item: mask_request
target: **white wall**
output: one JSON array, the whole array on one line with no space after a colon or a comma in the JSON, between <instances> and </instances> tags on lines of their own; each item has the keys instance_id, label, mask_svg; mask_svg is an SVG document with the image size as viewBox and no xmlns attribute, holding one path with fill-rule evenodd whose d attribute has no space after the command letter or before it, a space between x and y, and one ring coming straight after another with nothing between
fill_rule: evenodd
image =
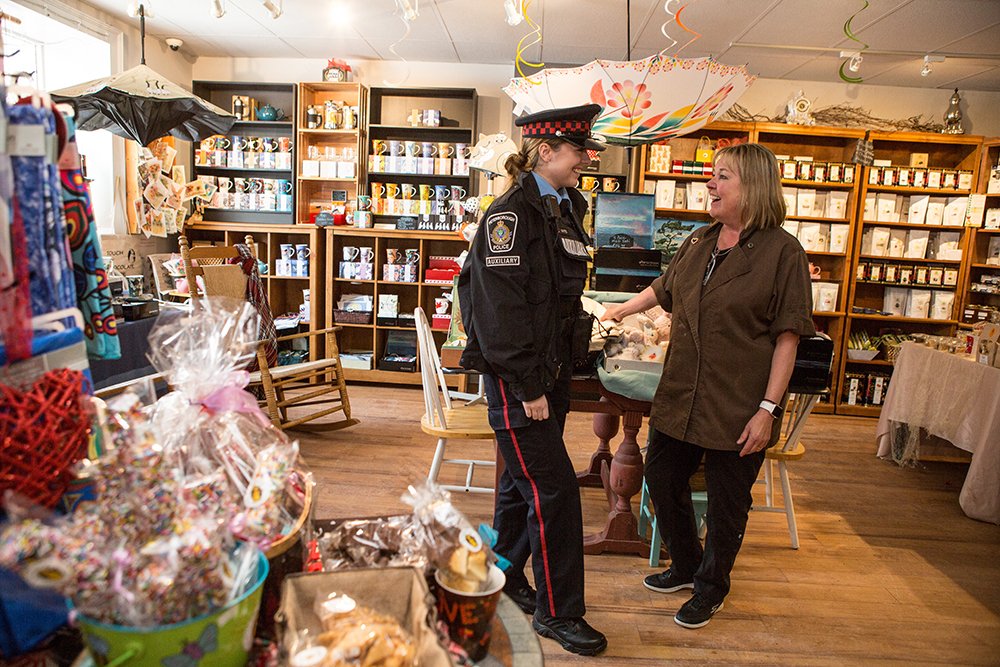
<instances>
[{"instance_id":1,"label":"white wall","mask_svg":"<svg viewBox=\"0 0 1000 667\"><path fill-rule=\"evenodd\" d=\"M775 116L782 114L786 102L801 89L816 109L842 103L860 106L878 118L899 120L922 114L925 120L941 123L952 92L946 90L763 79L759 79L739 102L752 112ZM512 103L500 89L508 83L513 74L513 65L485 65L415 62L360 61L352 63L356 79L369 86L401 85L410 86L475 87L480 95L480 128L482 132L510 131L512 126ZM193 68L193 79L291 82L319 80L326 62L319 59L261 59L212 57L196 59ZM966 134L1000 136L1000 93L960 90Z\"/></svg>"}]
</instances>

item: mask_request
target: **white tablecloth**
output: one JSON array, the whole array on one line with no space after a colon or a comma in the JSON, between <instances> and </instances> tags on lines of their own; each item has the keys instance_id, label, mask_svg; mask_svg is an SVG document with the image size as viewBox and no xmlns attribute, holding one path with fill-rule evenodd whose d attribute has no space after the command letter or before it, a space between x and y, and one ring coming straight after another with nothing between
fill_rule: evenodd
<instances>
[{"instance_id":1,"label":"white tablecloth","mask_svg":"<svg viewBox=\"0 0 1000 667\"><path fill-rule=\"evenodd\" d=\"M921 427L932 433L973 454L968 473L960 495L960 506L969 517L1000 525L1000 370L970 360L909 342L904 344L897 360L877 428L878 456L892 458L891 422L904 423L914 429Z\"/></svg>"}]
</instances>

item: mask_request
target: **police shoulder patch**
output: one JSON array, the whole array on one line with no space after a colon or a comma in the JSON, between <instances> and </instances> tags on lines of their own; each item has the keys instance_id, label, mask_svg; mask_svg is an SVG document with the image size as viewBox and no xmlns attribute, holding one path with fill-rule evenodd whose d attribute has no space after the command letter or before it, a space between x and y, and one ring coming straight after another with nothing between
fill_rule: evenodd
<instances>
[{"instance_id":1,"label":"police shoulder patch","mask_svg":"<svg viewBox=\"0 0 1000 667\"><path fill-rule=\"evenodd\" d=\"M486 222L488 240L491 254L510 252L513 248L518 218L516 214L508 211L504 211L489 216Z\"/></svg>"}]
</instances>

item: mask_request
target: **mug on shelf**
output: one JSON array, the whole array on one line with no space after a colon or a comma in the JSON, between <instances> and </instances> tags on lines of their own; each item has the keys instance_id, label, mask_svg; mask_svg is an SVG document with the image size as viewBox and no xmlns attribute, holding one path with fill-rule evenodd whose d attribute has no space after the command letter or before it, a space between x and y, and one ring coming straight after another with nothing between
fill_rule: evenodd
<instances>
[{"instance_id":1,"label":"mug on shelf","mask_svg":"<svg viewBox=\"0 0 1000 667\"><path fill-rule=\"evenodd\" d=\"M619 190L620 186L620 182L617 178L611 177L605 177L603 180L603 190L607 192L614 192Z\"/></svg>"},{"instance_id":2,"label":"mug on shelf","mask_svg":"<svg viewBox=\"0 0 1000 667\"><path fill-rule=\"evenodd\" d=\"M438 148L436 144L432 142L421 142L420 156L426 158L431 158L435 157L438 153Z\"/></svg>"},{"instance_id":3,"label":"mug on shelf","mask_svg":"<svg viewBox=\"0 0 1000 667\"><path fill-rule=\"evenodd\" d=\"M399 140L388 140L387 144L388 146L388 155L393 156L399 156L403 154L404 148L404 143Z\"/></svg>"},{"instance_id":4,"label":"mug on shelf","mask_svg":"<svg viewBox=\"0 0 1000 667\"><path fill-rule=\"evenodd\" d=\"M465 189L458 185L452 185L450 188L450 199L455 200L459 200L464 199L467 193Z\"/></svg>"},{"instance_id":5,"label":"mug on shelf","mask_svg":"<svg viewBox=\"0 0 1000 667\"><path fill-rule=\"evenodd\" d=\"M419 199L424 201L432 199L434 192L434 186L427 184L423 183L418 185L418 195Z\"/></svg>"},{"instance_id":6,"label":"mug on shelf","mask_svg":"<svg viewBox=\"0 0 1000 667\"><path fill-rule=\"evenodd\" d=\"M361 263L369 264L373 262L374 256L374 248L370 247L361 247L359 250L359 259Z\"/></svg>"},{"instance_id":7,"label":"mug on shelf","mask_svg":"<svg viewBox=\"0 0 1000 667\"><path fill-rule=\"evenodd\" d=\"M295 254L295 246L292 244L279 244L279 250L280 258L284 260L289 260L293 258Z\"/></svg>"},{"instance_id":8,"label":"mug on shelf","mask_svg":"<svg viewBox=\"0 0 1000 667\"><path fill-rule=\"evenodd\" d=\"M445 297L438 297L434 299L435 309L435 313L439 315L443 315L447 314L450 306L451 300Z\"/></svg>"},{"instance_id":9,"label":"mug on shelf","mask_svg":"<svg viewBox=\"0 0 1000 667\"><path fill-rule=\"evenodd\" d=\"M412 199L415 194L417 194L417 188L413 185L409 183L401 183L400 187L402 198L406 200Z\"/></svg>"},{"instance_id":10,"label":"mug on shelf","mask_svg":"<svg viewBox=\"0 0 1000 667\"><path fill-rule=\"evenodd\" d=\"M384 155L388 150L388 146L386 141L381 139L372 139L372 155Z\"/></svg>"},{"instance_id":11,"label":"mug on shelf","mask_svg":"<svg viewBox=\"0 0 1000 667\"><path fill-rule=\"evenodd\" d=\"M386 252L387 264L393 265L402 263L403 255L402 251L398 248L386 248Z\"/></svg>"},{"instance_id":12,"label":"mug on shelf","mask_svg":"<svg viewBox=\"0 0 1000 667\"><path fill-rule=\"evenodd\" d=\"M358 195L357 200L357 210L363 211L367 211L371 209L372 204L372 200L371 196L367 195Z\"/></svg>"},{"instance_id":13,"label":"mug on shelf","mask_svg":"<svg viewBox=\"0 0 1000 667\"><path fill-rule=\"evenodd\" d=\"M405 264L418 264L420 260L420 255L418 250L413 248L409 248L405 250Z\"/></svg>"},{"instance_id":14,"label":"mug on shelf","mask_svg":"<svg viewBox=\"0 0 1000 667\"><path fill-rule=\"evenodd\" d=\"M407 157L419 157L421 150L421 144L416 141L407 140L403 142L404 150L403 154Z\"/></svg>"},{"instance_id":15,"label":"mug on shelf","mask_svg":"<svg viewBox=\"0 0 1000 667\"><path fill-rule=\"evenodd\" d=\"M599 179L595 177L591 176L582 176L580 180L581 185L581 189L588 191L593 191L597 189L599 181Z\"/></svg>"},{"instance_id":16,"label":"mug on shelf","mask_svg":"<svg viewBox=\"0 0 1000 667\"><path fill-rule=\"evenodd\" d=\"M360 253L360 248L353 246L344 246L342 249L342 254L344 262L352 262L356 260Z\"/></svg>"},{"instance_id":17,"label":"mug on shelf","mask_svg":"<svg viewBox=\"0 0 1000 667\"><path fill-rule=\"evenodd\" d=\"M451 195L451 191L450 186L446 185L434 185L435 199L439 201L443 201L449 199Z\"/></svg>"},{"instance_id":18,"label":"mug on shelf","mask_svg":"<svg viewBox=\"0 0 1000 667\"><path fill-rule=\"evenodd\" d=\"M386 183L385 186L387 199L396 199L400 192L400 185L397 183Z\"/></svg>"},{"instance_id":19,"label":"mug on shelf","mask_svg":"<svg viewBox=\"0 0 1000 667\"><path fill-rule=\"evenodd\" d=\"M453 156L455 152L455 148L451 143L447 142L439 142L436 144L437 156L441 158L449 158Z\"/></svg>"},{"instance_id":20,"label":"mug on shelf","mask_svg":"<svg viewBox=\"0 0 1000 667\"><path fill-rule=\"evenodd\" d=\"M386 193L386 188L382 183L378 182L370 182L369 186L372 199L381 199Z\"/></svg>"},{"instance_id":21,"label":"mug on shelf","mask_svg":"<svg viewBox=\"0 0 1000 667\"><path fill-rule=\"evenodd\" d=\"M310 255L311 251L308 244L295 244L295 258L300 261L307 259Z\"/></svg>"}]
</instances>

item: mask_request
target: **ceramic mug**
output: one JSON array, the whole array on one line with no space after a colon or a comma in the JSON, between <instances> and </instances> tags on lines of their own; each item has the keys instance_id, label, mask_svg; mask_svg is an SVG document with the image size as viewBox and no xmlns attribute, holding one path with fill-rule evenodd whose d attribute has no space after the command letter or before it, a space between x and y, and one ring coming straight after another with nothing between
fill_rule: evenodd
<instances>
[{"instance_id":1,"label":"ceramic mug","mask_svg":"<svg viewBox=\"0 0 1000 667\"><path fill-rule=\"evenodd\" d=\"M292 244L279 244L279 252L282 260L288 260L292 259L295 254L295 246Z\"/></svg>"},{"instance_id":2,"label":"ceramic mug","mask_svg":"<svg viewBox=\"0 0 1000 667\"><path fill-rule=\"evenodd\" d=\"M453 200L460 200L464 198L467 193L465 189L460 186L456 185L452 185L450 189L450 198Z\"/></svg>"},{"instance_id":3,"label":"ceramic mug","mask_svg":"<svg viewBox=\"0 0 1000 667\"><path fill-rule=\"evenodd\" d=\"M614 192L619 190L620 186L619 180L613 177L605 177L603 180L603 190L607 192Z\"/></svg>"},{"instance_id":4,"label":"ceramic mug","mask_svg":"<svg viewBox=\"0 0 1000 667\"><path fill-rule=\"evenodd\" d=\"M399 140L390 140L387 142L388 148L388 154L391 156L399 156L403 154L404 148L404 143Z\"/></svg>"},{"instance_id":5,"label":"ceramic mug","mask_svg":"<svg viewBox=\"0 0 1000 667\"><path fill-rule=\"evenodd\" d=\"M400 185L397 183L386 183L385 186L387 199L395 199L398 197L400 190Z\"/></svg>"},{"instance_id":6,"label":"ceramic mug","mask_svg":"<svg viewBox=\"0 0 1000 667\"><path fill-rule=\"evenodd\" d=\"M419 199L425 201L432 199L434 192L434 186L427 184L419 184L418 189L419 195Z\"/></svg>"},{"instance_id":7,"label":"ceramic mug","mask_svg":"<svg viewBox=\"0 0 1000 667\"><path fill-rule=\"evenodd\" d=\"M591 176L582 176L580 180L581 182L581 189L588 191L594 191L598 186L598 178Z\"/></svg>"},{"instance_id":8,"label":"ceramic mug","mask_svg":"<svg viewBox=\"0 0 1000 667\"><path fill-rule=\"evenodd\" d=\"M471 153L471 147L464 143L455 143L455 155L460 158L466 158L470 157Z\"/></svg>"},{"instance_id":9,"label":"ceramic mug","mask_svg":"<svg viewBox=\"0 0 1000 667\"><path fill-rule=\"evenodd\" d=\"M449 199L451 195L451 191L450 186L444 185L434 185L435 199L439 201L443 201Z\"/></svg>"},{"instance_id":10,"label":"ceramic mug","mask_svg":"<svg viewBox=\"0 0 1000 667\"><path fill-rule=\"evenodd\" d=\"M374 249L371 247L361 247L360 249L359 256L360 262L368 264L373 262L374 256Z\"/></svg>"},{"instance_id":11,"label":"ceramic mug","mask_svg":"<svg viewBox=\"0 0 1000 667\"><path fill-rule=\"evenodd\" d=\"M421 145L420 156L427 158L431 158L435 157L438 153L438 147L435 143L431 142L422 142Z\"/></svg>"},{"instance_id":12,"label":"ceramic mug","mask_svg":"<svg viewBox=\"0 0 1000 667\"><path fill-rule=\"evenodd\" d=\"M404 150L403 155L410 157L418 157L421 152L421 143L414 141L405 141L403 145L404 145Z\"/></svg>"},{"instance_id":13,"label":"ceramic mug","mask_svg":"<svg viewBox=\"0 0 1000 667\"><path fill-rule=\"evenodd\" d=\"M370 182L370 191L372 199L380 199L384 196L386 192L386 188L382 183L376 182Z\"/></svg>"},{"instance_id":14,"label":"ceramic mug","mask_svg":"<svg viewBox=\"0 0 1000 667\"><path fill-rule=\"evenodd\" d=\"M393 265L402 263L403 254L400 249L396 248L386 248L386 252L387 264Z\"/></svg>"},{"instance_id":15,"label":"ceramic mug","mask_svg":"<svg viewBox=\"0 0 1000 667\"><path fill-rule=\"evenodd\" d=\"M374 139L372 142L372 154L377 155L383 155L388 151L388 146L385 140L378 139Z\"/></svg>"},{"instance_id":16,"label":"ceramic mug","mask_svg":"<svg viewBox=\"0 0 1000 667\"><path fill-rule=\"evenodd\" d=\"M437 155L442 158L449 158L453 156L455 152L455 148L451 143L445 142L440 142L436 144Z\"/></svg>"},{"instance_id":17,"label":"ceramic mug","mask_svg":"<svg viewBox=\"0 0 1000 667\"><path fill-rule=\"evenodd\" d=\"M415 194L417 194L417 188L409 183L402 183L400 186L402 197L403 199L408 200L412 199Z\"/></svg>"},{"instance_id":18,"label":"ceramic mug","mask_svg":"<svg viewBox=\"0 0 1000 667\"><path fill-rule=\"evenodd\" d=\"M438 297L434 299L435 309L435 313L439 315L447 314L450 304L450 300L445 297Z\"/></svg>"},{"instance_id":19,"label":"ceramic mug","mask_svg":"<svg viewBox=\"0 0 1000 667\"><path fill-rule=\"evenodd\" d=\"M344 246L342 249L342 254L344 262L353 262L358 257L360 253L360 248L353 246Z\"/></svg>"},{"instance_id":20,"label":"ceramic mug","mask_svg":"<svg viewBox=\"0 0 1000 667\"><path fill-rule=\"evenodd\" d=\"M372 198L367 195L358 195L357 200L357 209L363 211L367 211L371 209L372 202Z\"/></svg>"},{"instance_id":21,"label":"ceramic mug","mask_svg":"<svg viewBox=\"0 0 1000 667\"><path fill-rule=\"evenodd\" d=\"M420 257L419 251L417 249L409 248L405 250L405 264L415 264L419 263Z\"/></svg>"}]
</instances>

